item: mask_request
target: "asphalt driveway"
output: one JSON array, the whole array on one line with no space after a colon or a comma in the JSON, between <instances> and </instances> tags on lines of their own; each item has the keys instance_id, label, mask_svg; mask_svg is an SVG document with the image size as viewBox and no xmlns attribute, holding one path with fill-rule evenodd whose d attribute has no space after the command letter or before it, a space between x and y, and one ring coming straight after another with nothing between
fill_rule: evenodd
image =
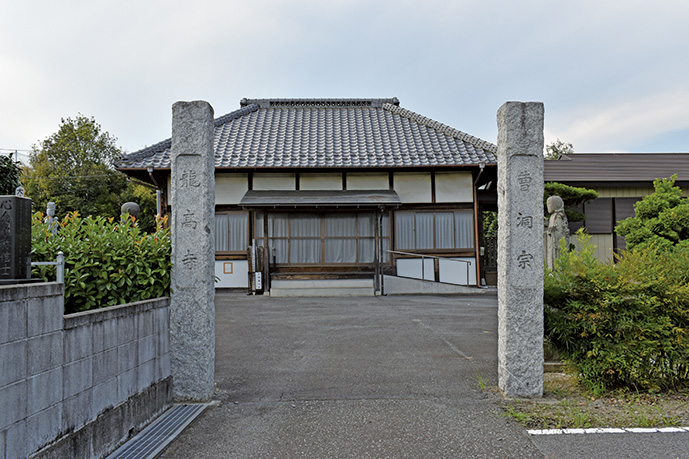
<instances>
[{"instance_id":1,"label":"asphalt driveway","mask_svg":"<svg viewBox=\"0 0 689 459\"><path fill-rule=\"evenodd\" d=\"M162 453L167 458L277 457L543 457L519 426L507 420L480 385L496 385L497 299L492 296L394 296L370 298L315 298L283 299L220 293L216 298L216 398L221 405L208 409Z\"/></svg>"}]
</instances>

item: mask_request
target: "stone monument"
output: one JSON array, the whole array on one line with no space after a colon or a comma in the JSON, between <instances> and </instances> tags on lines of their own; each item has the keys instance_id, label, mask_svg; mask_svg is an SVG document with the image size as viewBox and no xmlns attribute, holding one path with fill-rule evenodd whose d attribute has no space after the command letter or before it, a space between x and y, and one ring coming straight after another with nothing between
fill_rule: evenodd
<instances>
[{"instance_id":1,"label":"stone monument","mask_svg":"<svg viewBox=\"0 0 689 459\"><path fill-rule=\"evenodd\" d=\"M498 111L498 250L498 378L499 388L508 397L527 397L542 396L543 390L543 226L543 133L544 111L543 104L536 102L506 102Z\"/></svg>"},{"instance_id":2,"label":"stone monument","mask_svg":"<svg viewBox=\"0 0 689 459\"><path fill-rule=\"evenodd\" d=\"M570 242L570 236L567 217L564 208L564 202L560 197L554 195L547 198L547 211L551 214L549 218L545 236L546 258L547 267L552 270L554 267L554 261L560 256L560 243L563 238L567 247Z\"/></svg>"},{"instance_id":3,"label":"stone monument","mask_svg":"<svg viewBox=\"0 0 689 459\"><path fill-rule=\"evenodd\" d=\"M0 282L5 283L13 283L14 281L30 279L31 275L31 217L32 203L31 199L19 196L4 195L0 197Z\"/></svg>"},{"instance_id":4,"label":"stone monument","mask_svg":"<svg viewBox=\"0 0 689 459\"><path fill-rule=\"evenodd\" d=\"M173 378L173 396L176 401L208 401L214 393L215 338L214 231L215 185L214 151L213 146L214 128L213 109L206 101L176 102L173 107L171 158L172 240L172 259L170 335L171 370Z\"/></svg>"}]
</instances>

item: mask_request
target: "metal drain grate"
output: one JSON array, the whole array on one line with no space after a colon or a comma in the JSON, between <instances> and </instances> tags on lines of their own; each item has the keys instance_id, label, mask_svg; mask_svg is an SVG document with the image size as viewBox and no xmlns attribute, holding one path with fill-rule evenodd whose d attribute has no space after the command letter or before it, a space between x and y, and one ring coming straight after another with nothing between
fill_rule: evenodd
<instances>
[{"instance_id":1,"label":"metal drain grate","mask_svg":"<svg viewBox=\"0 0 689 459\"><path fill-rule=\"evenodd\" d=\"M176 404L164 413L154 422L106 458L107 459L152 459L193 421L209 404Z\"/></svg>"}]
</instances>

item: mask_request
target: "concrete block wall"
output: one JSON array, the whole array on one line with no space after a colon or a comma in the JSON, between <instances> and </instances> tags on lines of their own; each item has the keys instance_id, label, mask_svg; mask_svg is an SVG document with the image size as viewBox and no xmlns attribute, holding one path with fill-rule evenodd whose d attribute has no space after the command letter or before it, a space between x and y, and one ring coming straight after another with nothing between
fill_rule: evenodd
<instances>
[{"instance_id":1,"label":"concrete block wall","mask_svg":"<svg viewBox=\"0 0 689 459\"><path fill-rule=\"evenodd\" d=\"M63 326L62 285L55 283L25 284L0 287L0 407L0 454L6 458L25 457L60 433L62 412L63 344Z\"/></svg>"},{"instance_id":2,"label":"concrete block wall","mask_svg":"<svg viewBox=\"0 0 689 459\"><path fill-rule=\"evenodd\" d=\"M83 429L105 418L108 413L119 413L117 408L127 405L127 420L120 420L122 425L118 432L95 438L81 436L81 450L96 458L117 446L131 429L146 421L146 416L162 410L165 406L143 407L139 411L131 400L142 399L161 406L170 403L167 389L156 389L156 385L167 387L170 381L169 334L169 298L163 298L63 316L62 301L62 285L53 283L0 286L0 407L0 458L25 457L43 448L60 442L80 431L98 432L103 429Z\"/></svg>"}]
</instances>

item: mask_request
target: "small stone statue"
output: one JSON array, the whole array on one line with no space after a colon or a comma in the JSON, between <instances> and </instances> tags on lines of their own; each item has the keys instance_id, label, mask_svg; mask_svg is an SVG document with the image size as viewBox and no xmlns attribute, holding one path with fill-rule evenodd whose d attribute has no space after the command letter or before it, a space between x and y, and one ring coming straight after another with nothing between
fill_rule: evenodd
<instances>
[{"instance_id":1,"label":"small stone statue","mask_svg":"<svg viewBox=\"0 0 689 459\"><path fill-rule=\"evenodd\" d=\"M554 260L558 258L560 254L560 241L564 238L567 247L570 242L570 237L568 224L568 220L565 213L563 200L558 196L550 196L547 200L547 208L550 215L546 232L546 263L548 268L552 270L554 266Z\"/></svg>"},{"instance_id":2,"label":"small stone statue","mask_svg":"<svg viewBox=\"0 0 689 459\"><path fill-rule=\"evenodd\" d=\"M125 202L121 207L121 214L128 214L132 216L137 220L140 218L140 207L137 203L133 202Z\"/></svg>"},{"instance_id":3,"label":"small stone statue","mask_svg":"<svg viewBox=\"0 0 689 459\"><path fill-rule=\"evenodd\" d=\"M19 185L15 190L15 196L20 197L25 197L25 190L23 186Z\"/></svg>"},{"instance_id":4,"label":"small stone statue","mask_svg":"<svg viewBox=\"0 0 689 459\"><path fill-rule=\"evenodd\" d=\"M48 224L49 230L53 234L57 234L58 230L58 217L55 216L55 202L48 202L47 206L46 215L43 222Z\"/></svg>"}]
</instances>

